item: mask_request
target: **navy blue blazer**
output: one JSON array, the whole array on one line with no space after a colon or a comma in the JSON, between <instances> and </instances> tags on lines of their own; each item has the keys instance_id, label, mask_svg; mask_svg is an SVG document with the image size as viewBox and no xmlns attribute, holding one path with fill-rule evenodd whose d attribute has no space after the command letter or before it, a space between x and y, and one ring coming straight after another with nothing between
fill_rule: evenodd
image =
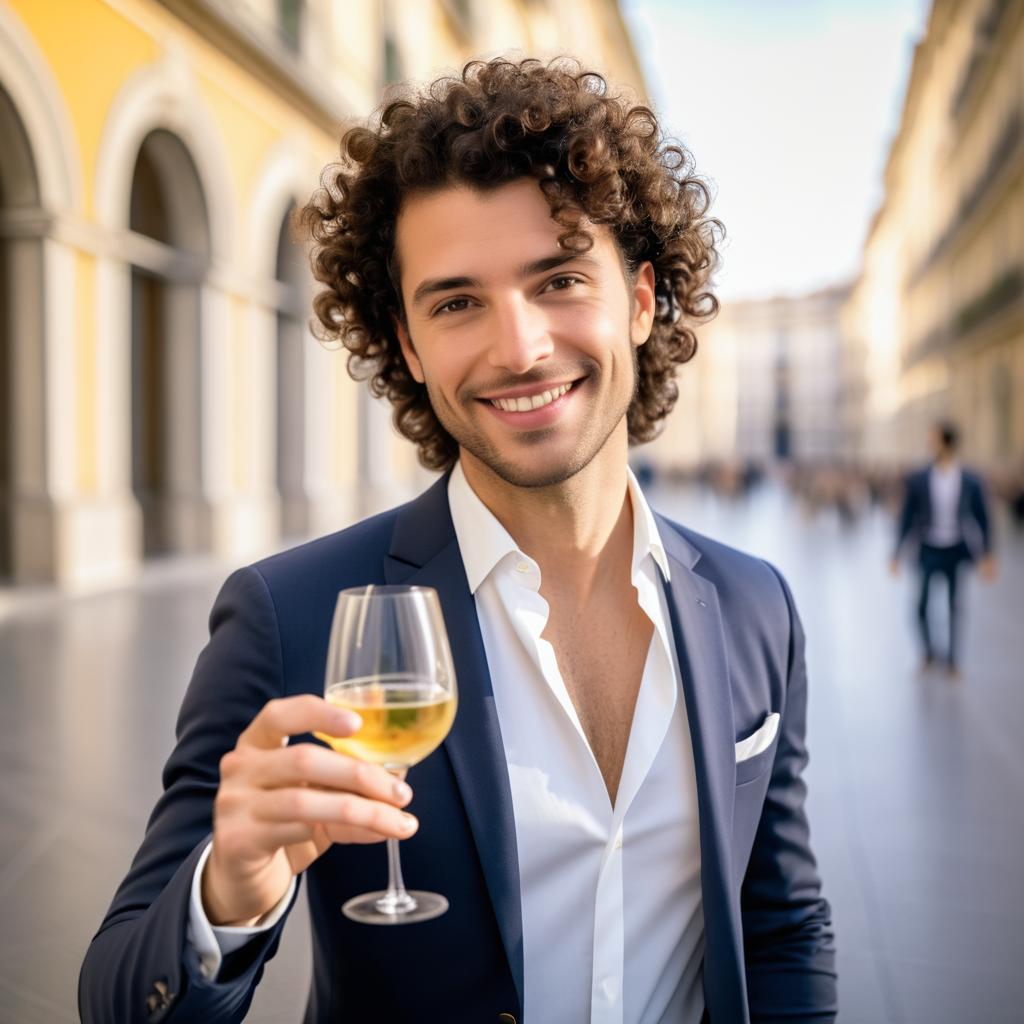
<instances>
[{"instance_id":1,"label":"navy blue blazer","mask_svg":"<svg viewBox=\"0 0 1024 1024\"><path fill-rule=\"evenodd\" d=\"M962 469L957 514L962 536L971 560L990 553L992 540L986 499L981 479L970 470ZM908 475L905 481L903 502L899 518L894 555L895 558L909 537L913 542L920 545L932 524L932 509L929 477L931 465Z\"/></svg>"},{"instance_id":2,"label":"navy blue blazer","mask_svg":"<svg viewBox=\"0 0 1024 1024\"><path fill-rule=\"evenodd\" d=\"M449 913L428 923L392 928L360 926L344 918L339 908L350 896L384 886L386 866L382 846L333 846L305 872L313 933L313 978L304 1020L400 1023L407 1021L496 1022L501 1012L522 1019L524 972L516 835L506 763L479 624L450 517L445 478L407 505L232 574L212 609L210 641L200 656L179 715L176 747L164 768L164 788L135 859L85 957L79 984L80 1012L85 1023L173 1020L242 1021L266 962L276 951L283 922L226 959L216 983L205 980L185 940L191 879L210 832L219 761L267 699L305 692L322 693L327 643L337 591L373 582L429 585L439 590L461 692L457 719L444 746L409 773L420 830L402 845L406 884L440 891L451 900ZM806 684L803 635L789 590L773 567L658 518L658 525L672 568L667 594L693 743L698 795L705 937L704 989L712 1024L767 1020L832 1021L837 1009L830 908L822 897L804 810ZM755 731L772 711L782 715L772 747L737 766L734 743Z\"/></svg>"}]
</instances>

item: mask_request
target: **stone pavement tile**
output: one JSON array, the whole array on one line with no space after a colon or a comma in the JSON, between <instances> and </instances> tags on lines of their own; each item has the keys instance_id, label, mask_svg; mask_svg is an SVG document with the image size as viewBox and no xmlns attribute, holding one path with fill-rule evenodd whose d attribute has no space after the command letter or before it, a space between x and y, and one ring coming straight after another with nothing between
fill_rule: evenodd
<instances>
[{"instance_id":1,"label":"stone pavement tile","mask_svg":"<svg viewBox=\"0 0 1024 1024\"><path fill-rule=\"evenodd\" d=\"M1010 972L1001 972L969 963L956 963L939 966L893 955L888 961L895 983L899 1005L895 1024L1021 1024L1021 1008L1024 1004L1024 974L1019 968Z\"/></svg>"},{"instance_id":2,"label":"stone pavement tile","mask_svg":"<svg viewBox=\"0 0 1024 1024\"><path fill-rule=\"evenodd\" d=\"M839 978L839 1020L844 1024L895 1024L892 996L887 994L883 979L887 966L873 954L848 950L844 944L839 945L837 957L837 970Z\"/></svg>"},{"instance_id":3,"label":"stone pavement tile","mask_svg":"<svg viewBox=\"0 0 1024 1024\"><path fill-rule=\"evenodd\" d=\"M21 942L6 944L0 952L0 1020L14 1024L26 1022L60 1022L77 1020L77 976L80 959L79 954L67 941L66 931L62 929L48 933L36 930L23 930Z\"/></svg>"},{"instance_id":4,"label":"stone pavement tile","mask_svg":"<svg viewBox=\"0 0 1024 1024\"><path fill-rule=\"evenodd\" d=\"M246 1016L246 1024L283 1024L302 1021L312 975L312 960L308 908L304 888L286 923L278 953L268 965L265 974L265 983L258 988L249 1012Z\"/></svg>"},{"instance_id":5,"label":"stone pavement tile","mask_svg":"<svg viewBox=\"0 0 1024 1024\"><path fill-rule=\"evenodd\" d=\"M48 995L48 986L39 984L34 978L26 980L18 975L0 968L0 1021L12 1024L74 1024L79 1020L76 1003L65 1004Z\"/></svg>"},{"instance_id":6,"label":"stone pavement tile","mask_svg":"<svg viewBox=\"0 0 1024 1024\"><path fill-rule=\"evenodd\" d=\"M0 959L29 942L37 940L54 943L79 963L109 904L117 885L129 867L137 838L89 821L77 822L71 817L60 821L59 831L49 843L21 865L16 882L3 891L4 922L0 940ZM74 979L54 977L54 985L69 987Z\"/></svg>"},{"instance_id":7,"label":"stone pavement tile","mask_svg":"<svg viewBox=\"0 0 1024 1024\"><path fill-rule=\"evenodd\" d=\"M1014 915L1003 915L946 903L939 892L930 900L891 898L885 900L886 927L877 950L889 960L904 959L942 969L970 968L1004 978L1015 977L1022 979L1020 937L1024 928L1024 920Z\"/></svg>"},{"instance_id":8,"label":"stone pavement tile","mask_svg":"<svg viewBox=\"0 0 1024 1024\"><path fill-rule=\"evenodd\" d=\"M1024 887L1021 883L1021 857L1024 850L1024 829L1017 828L1015 840L983 842L976 836L948 835L936 842L926 834L894 830L870 844L866 850L874 885L885 900L904 898L921 902L938 901L953 908L1008 917L1017 921L1024 934Z\"/></svg>"}]
</instances>

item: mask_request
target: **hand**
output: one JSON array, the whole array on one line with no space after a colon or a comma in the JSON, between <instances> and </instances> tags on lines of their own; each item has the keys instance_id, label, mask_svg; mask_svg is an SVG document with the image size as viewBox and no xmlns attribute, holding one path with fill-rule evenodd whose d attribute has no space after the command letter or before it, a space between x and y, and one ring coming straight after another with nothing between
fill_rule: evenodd
<instances>
[{"instance_id":1,"label":"hand","mask_svg":"<svg viewBox=\"0 0 1024 1024\"><path fill-rule=\"evenodd\" d=\"M895 578L899 577L901 568L899 557L895 557L890 561L889 570L891 575Z\"/></svg>"},{"instance_id":2,"label":"hand","mask_svg":"<svg viewBox=\"0 0 1024 1024\"><path fill-rule=\"evenodd\" d=\"M201 880L203 907L212 924L252 924L279 902L294 877L316 860L333 843L373 843L389 838L406 839L419 827L415 817L400 810L412 799L409 787L379 767L310 743L282 746L286 737L316 731L338 736L352 735L360 726L359 716L328 704L323 698L309 694L269 701L241 734L236 745L220 762L221 781L214 803L213 845Z\"/></svg>"},{"instance_id":3,"label":"hand","mask_svg":"<svg viewBox=\"0 0 1024 1024\"><path fill-rule=\"evenodd\" d=\"M994 557L990 555L985 555L980 560L978 564L979 575L982 580L987 583L993 583L997 576L997 566Z\"/></svg>"}]
</instances>

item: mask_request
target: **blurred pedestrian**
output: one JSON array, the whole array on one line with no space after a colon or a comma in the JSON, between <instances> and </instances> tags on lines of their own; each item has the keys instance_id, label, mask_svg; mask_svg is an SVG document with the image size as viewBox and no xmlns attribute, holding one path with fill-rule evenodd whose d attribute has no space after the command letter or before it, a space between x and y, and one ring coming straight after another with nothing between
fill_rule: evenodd
<instances>
[{"instance_id":1,"label":"blurred pedestrian","mask_svg":"<svg viewBox=\"0 0 1024 1024\"><path fill-rule=\"evenodd\" d=\"M899 573L901 551L908 540L919 545L920 588L917 608L924 667L929 669L937 659L928 617L929 592L932 579L937 574L946 579L948 599L948 645L945 664L950 676L958 676L958 578L961 566L977 561L981 577L988 582L995 578L995 562L991 552L991 534L986 496L981 478L961 465L957 457L960 433L952 422L939 422L932 427L931 436L934 458L929 465L910 474L906 480L896 542L891 562L891 571L894 576Z\"/></svg>"}]
</instances>

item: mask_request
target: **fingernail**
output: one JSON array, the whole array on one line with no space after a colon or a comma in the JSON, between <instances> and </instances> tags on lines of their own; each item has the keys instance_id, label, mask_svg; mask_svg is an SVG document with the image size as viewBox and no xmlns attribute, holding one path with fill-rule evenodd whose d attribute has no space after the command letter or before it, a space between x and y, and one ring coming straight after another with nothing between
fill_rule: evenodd
<instances>
[{"instance_id":1,"label":"fingernail","mask_svg":"<svg viewBox=\"0 0 1024 1024\"><path fill-rule=\"evenodd\" d=\"M339 709L338 720L340 727L351 733L357 732L362 727L362 719L357 713L347 710Z\"/></svg>"},{"instance_id":2,"label":"fingernail","mask_svg":"<svg viewBox=\"0 0 1024 1024\"><path fill-rule=\"evenodd\" d=\"M403 813L403 825L406 831L411 831L415 829L418 823L416 818L412 815L407 813Z\"/></svg>"},{"instance_id":3,"label":"fingernail","mask_svg":"<svg viewBox=\"0 0 1024 1024\"><path fill-rule=\"evenodd\" d=\"M412 793L411 788L405 783L400 781L393 784L393 792L396 799L404 803L411 799Z\"/></svg>"}]
</instances>

